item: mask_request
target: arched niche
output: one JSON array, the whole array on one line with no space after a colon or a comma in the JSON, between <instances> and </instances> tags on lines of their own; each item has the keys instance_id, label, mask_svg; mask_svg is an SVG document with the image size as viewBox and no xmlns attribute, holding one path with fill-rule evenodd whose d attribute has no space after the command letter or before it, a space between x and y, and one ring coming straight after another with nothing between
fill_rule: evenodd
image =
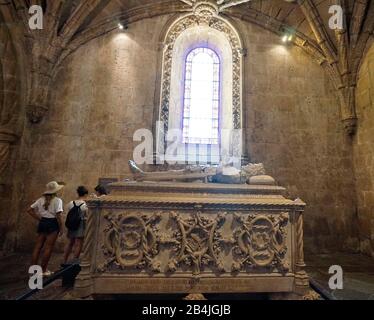
<instances>
[{"instance_id":1,"label":"arched niche","mask_svg":"<svg viewBox=\"0 0 374 320\"><path fill-rule=\"evenodd\" d=\"M224 156L241 155L243 143L242 135L238 136L243 127L242 87L243 51L242 42L237 31L229 21L218 14L215 7L205 6L195 7L194 12L182 16L174 20L167 30L163 39L162 70L160 99L158 116L157 120L164 125L156 127L156 148L158 154L163 154L168 145L166 141L166 133L173 129L181 129L183 113L183 107L184 75L186 56L193 49L199 47L211 48L220 56L221 65L220 124L220 149Z\"/></svg>"}]
</instances>

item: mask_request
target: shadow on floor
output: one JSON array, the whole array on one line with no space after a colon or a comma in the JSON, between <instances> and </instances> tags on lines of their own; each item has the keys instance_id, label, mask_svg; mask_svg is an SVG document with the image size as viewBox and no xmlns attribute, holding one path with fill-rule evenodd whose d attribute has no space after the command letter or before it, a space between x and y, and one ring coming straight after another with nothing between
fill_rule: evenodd
<instances>
[{"instance_id":1,"label":"shadow on floor","mask_svg":"<svg viewBox=\"0 0 374 320\"><path fill-rule=\"evenodd\" d=\"M306 255L307 270L308 274L335 297L339 300L374 300L374 259L362 255L354 254L340 254L333 254ZM23 293L28 289L28 266L30 259L30 255L24 254L16 254L9 256L0 258L0 300L11 300ZM54 283L31 298L34 300L68 300L73 299L70 289L65 289L61 287L61 281L59 280ZM330 276L328 272L331 265L340 265L344 273L344 286L343 290L337 290L333 291L329 289L328 282ZM148 299L167 300L180 300L186 295L118 295L120 296L100 297L95 298L123 300L144 300ZM206 297L210 300L222 300L226 299L239 300L268 300L267 294L207 294ZM54 255L49 266L51 270L58 270L61 259L61 255Z\"/></svg>"}]
</instances>

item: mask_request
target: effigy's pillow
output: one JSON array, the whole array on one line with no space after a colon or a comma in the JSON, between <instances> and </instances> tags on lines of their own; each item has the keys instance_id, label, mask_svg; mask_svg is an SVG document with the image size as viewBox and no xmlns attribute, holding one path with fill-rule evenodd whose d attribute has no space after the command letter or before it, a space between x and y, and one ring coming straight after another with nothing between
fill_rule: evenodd
<instances>
[{"instance_id":1,"label":"effigy's pillow","mask_svg":"<svg viewBox=\"0 0 374 320\"><path fill-rule=\"evenodd\" d=\"M273 177L266 175L259 175L257 176L253 176L248 179L248 184L253 185L275 185L275 181Z\"/></svg>"}]
</instances>

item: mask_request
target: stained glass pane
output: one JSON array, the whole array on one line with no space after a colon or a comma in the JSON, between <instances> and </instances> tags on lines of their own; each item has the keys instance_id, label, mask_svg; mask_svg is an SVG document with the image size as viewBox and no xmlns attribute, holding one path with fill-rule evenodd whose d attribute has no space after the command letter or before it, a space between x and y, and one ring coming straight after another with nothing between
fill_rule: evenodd
<instances>
[{"instance_id":1,"label":"stained glass pane","mask_svg":"<svg viewBox=\"0 0 374 320\"><path fill-rule=\"evenodd\" d=\"M208 144L218 144L219 140L218 128L219 116L220 75L220 63L218 55L212 50L208 48L196 48L189 53L186 60L184 100L183 127L183 143Z\"/></svg>"}]
</instances>

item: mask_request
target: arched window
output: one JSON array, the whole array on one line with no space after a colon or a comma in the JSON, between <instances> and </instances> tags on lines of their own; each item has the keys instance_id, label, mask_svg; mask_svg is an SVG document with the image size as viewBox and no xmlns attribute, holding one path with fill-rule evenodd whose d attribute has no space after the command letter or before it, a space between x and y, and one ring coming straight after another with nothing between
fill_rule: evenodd
<instances>
[{"instance_id":1,"label":"arched window","mask_svg":"<svg viewBox=\"0 0 374 320\"><path fill-rule=\"evenodd\" d=\"M170 164L217 164L226 159L241 159L241 153L243 146L243 140L240 135L242 127L242 47L241 40L234 27L222 17L216 15L188 13L172 22L163 37L163 51L161 69L160 103L156 123L154 128L156 133L156 157L160 164L165 161Z\"/></svg>"},{"instance_id":2,"label":"arched window","mask_svg":"<svg viewBox=\"0 0 374 320\"><path fill-rule=\"evenodd\" d=\"M203 47L199 47L192 50L187 56L185 67L184 100L183 113L183 143L215 145L219 144L219 116L220 94L220 61L218 55L214 51L209 48Z\"/></svg>"}]
</instances>

